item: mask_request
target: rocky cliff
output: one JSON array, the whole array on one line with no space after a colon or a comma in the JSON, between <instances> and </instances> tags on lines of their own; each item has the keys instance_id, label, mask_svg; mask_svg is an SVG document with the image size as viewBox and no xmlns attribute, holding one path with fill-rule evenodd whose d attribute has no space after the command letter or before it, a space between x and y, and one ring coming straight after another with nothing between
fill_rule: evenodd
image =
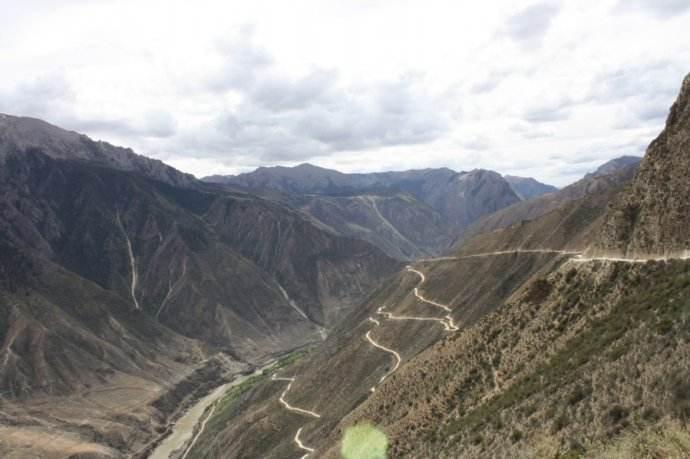
<instances>
[{"instance_id":1,"label":"rocky cliff","mask_svg":"<svg viewBox=\"0 0 690 459\"><path fill-rule=\"evenodd\" d=\"M661 255L690 249L690 155L690 75L684 79L678 98L671 108L664 130L650 145L631 186L613 205L601 236L595 245L595 250L617 253L628 256L651 254Z\"/></svg>"}]
</instances>

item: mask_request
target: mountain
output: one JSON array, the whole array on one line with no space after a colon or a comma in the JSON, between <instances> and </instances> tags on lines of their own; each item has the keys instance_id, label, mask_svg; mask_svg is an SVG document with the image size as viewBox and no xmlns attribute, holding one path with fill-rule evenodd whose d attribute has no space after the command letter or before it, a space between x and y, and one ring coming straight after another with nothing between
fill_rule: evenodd
<instances>
[{"instance_id":1,"label":"mountain","mask_svg":"<svg viewBox=\"0 0 690 459\"><path fill-rule=\"evenodd\" d=\"M18 151L38 150L55 159L66 159L87 161L104 166L121 170L140 173L159 181L178 186L187 186L197 183L193 176L181 172L167 165L160 161L136 154L130 149L117 147L101 141L94 141L84 135L71 131L65 130L38 119L26 117L18 117L0 113L0 164L4 163L9 154Z\"/></svg>"},{"instance_id":2,"label":"mountain","mask_svg":"<svg viewBox=\"0 0 690 459\"><path fill-rule=\"evenodd\" d=\"M608 175L627 168L631 166L636 166L641 162L642 158L635 156L622 156L606 162L600 166L595 171L585 175L586 178Z\"/></svg>"},{"instance_id":3,"label":"mountain","mask_svg":"<svg viewBox=\"0 0 690 459\"><path fill-rule=\"evenodd\" d=\"M366 241L380 248L391 257L402 260L408 260L436 255L447 249L454 238L454 231L437 211L406 193L393 193L391 194L363 194L352 196L297 195L287 198L288 202L319 224L336 234Z\"/></svg>"},{"instance_id":4,"label":"mountain","mask_svg":"<svg viewBox=\"0 0 690 459\"><path fill-rule=\"evenodd\" d=\"M283 167L260 168L253 172L236 176L206 177L206 181L225 184L242 190L265 194L279 193L286 202L296 201L300 210L337 233L366 240L375 244L389 255L406 261L422 256L439 254L448 249L449 243L475 221L504 207L520 201L520 197L506 180L495 172L480 169L458 173L446 168L363 174L346 174L305 164L293 168ZM422 235L419 231L419 224L427 226ZM396 209L386 216L385 208Z\"/></svg>"},{"instance_id":5,"label":"mountain","mask_svg":"<svg viewBox=\"0 0 690 459\"><path fill-rule=\"evenodd\" d=\"M504 208L479 220L468 229L463 236L465 239L473 235L511 226L522 221L534 219L554 210L568 202L579 199L586 196L598 194L620 186L631 181L640 162L640 158L627 156L612 160L599 167L594 173L588 173L580 180L562 189L520 202Z\"/></svg>"},{"instance_id":6,"label":"mountain","mask_svg":"<svg viewBox=\"0 0 690 459\"><path fill-rule=\"evenodd\" d=\"M649 146L631 188L614 203L601 238L597 242L597 248L602 251L627 255L642 254L666 254L690 249L687 243L690 236L690 183L687 178L690 167L690 134L688 128L690 121L690 78L686 78L682 85L678 99L671 108L664 130Z\"/></svg>"},{"instance_id":7,"label":"mountain","mask_svg":"<svg viewBox=\"0 0 690 459\"><path fill-rule=\"evenodd\" d=\"M504 179L508 182L517 195L522 199L525 200L529 199L559 190L556 187L539 182L532 178L528 178L509 175L504 175Z\"/></svg>"},{"instance_id":8,"label":"mountain","mask_svg":"<svg viewBox=\"0 0 690 459\"><path fill-rule=\"evenodd\" d=\"M3 397L0 438L23 438L36 445L27 450L39 457L63 457L60 448L70 449L80 444L107 457L121 457L112 451L131 453L155 439L195 399L222 381L267 359L318 342L376 286L402 266L366 242L337 236L320 228L302 214L282 204L245 193L234 193L198 181L169 167L119 148L99 143L38 121L4 116L0 150L0 326L0 387ZM8 455L13 444L3 442L0 453ZM34 441L47 435L51 442Z\"/></svg>"},{"instance_id":9,"label":"mountain","mask_svg":"<svg viewBox=\"0 0 690 459\"><path fill-rule=\"evenodd\" d=\"M271 377L267 374L222 401L187 456L191 458L242 457L293 457L310 450L316 457L338 458L349 433L378 430L388 446L388 457L687 457L690 436L686 425L690 410L689 372L690 334L685 317L690 313L690 261L687 257L690 240L687 224L688 182L682 178L688 167L690 130L688 76L662 134L651 144L634 179L586 182L600 190L570 199L541 216L470 237L450 256L417 262L384 283L334 330L323 345ZM636 202L636 213L625 213ZM292 378L289 385L279 378ZM662 253L671 258L656 259Z\"/></svg>"}]
</instances>

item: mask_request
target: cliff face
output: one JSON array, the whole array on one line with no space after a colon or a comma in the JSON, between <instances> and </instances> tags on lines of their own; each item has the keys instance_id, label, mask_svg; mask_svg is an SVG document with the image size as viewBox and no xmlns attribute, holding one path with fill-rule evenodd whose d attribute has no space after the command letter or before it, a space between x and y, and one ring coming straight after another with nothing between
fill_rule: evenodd
<instances>
[{"instance_id":1,"label":"cliff face","mask_svg":"<svg viewBox=\"0 0 690 459\"><path fill-rule=\"evenodd\" d=\"M679 96L671 108L664 130L650 145L631 186L611 207L601 235L595 245L595 250L612 252L629 256L648 254L660 254L690 250L690 74L683 82Z\"/></svg>"}]
</instances>

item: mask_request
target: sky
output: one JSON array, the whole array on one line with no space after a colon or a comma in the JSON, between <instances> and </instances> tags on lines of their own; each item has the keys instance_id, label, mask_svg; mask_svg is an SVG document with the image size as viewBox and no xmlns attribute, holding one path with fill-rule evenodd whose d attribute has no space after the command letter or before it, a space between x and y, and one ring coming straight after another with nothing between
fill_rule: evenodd
<instances>
[{"instance_id":1,"label":"sky","mask_svg":"<svg viewBox=\"0 0 690 459\"><path fill-rule=\"evenodd\" d=\"M151 156L197 176L247 172L261 166L311 163L348 172L361 172L447 166L458 171L484 167L506 174L529 176L562 187L609 159L623 155L640 155L661 129L683 78L690 70L690 0L445 1L441 0L191 1L161 0L0 0L0 112L37 118Z\"/></svg>"}]
</instances>

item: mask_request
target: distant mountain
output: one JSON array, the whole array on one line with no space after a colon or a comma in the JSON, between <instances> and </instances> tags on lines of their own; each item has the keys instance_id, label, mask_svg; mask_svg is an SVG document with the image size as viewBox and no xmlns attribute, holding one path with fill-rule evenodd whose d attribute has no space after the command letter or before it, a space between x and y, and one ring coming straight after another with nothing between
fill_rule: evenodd
<instances>
[{"instance_id":1,"label":"distant mountain","mask_svg":"<svg viewBox=\"0 0 690 459\"><path fill-rule=\"evenodd\" d=\"M521 199L525 200L540 196L544 194L550 193L558 190L559 189L551 185L544 184L532 178L528 178L508 175L504 175L504 179L510 184L512 188Z\"/></svg>"},{"instance_id":2,"label":"distant mountain","mask_svg":"<svg viewBox=\"0 0 690 459\"><path fill-rule=\"evenodd\" d=\"M403 259L410 259L422 255L437 254L448 248L449 242L480 218L521 200L510 184L497 173L480 169L458 173L446 168L363 174L347 174L306 164L293 167L267 167L236 176L214 176L203 179L209 182L221 183L256 193L278 192L288 196L287 202L298 196L308 196L311 204L299 206L301 210L338 233L367 240L375 244L392 256ZM381 213L379 204L394 203L396 210L386 217ZM425 235L416 242L414 233ZM429 226L421 234L419 225ZM391 200L390 196L406 196L400 199Z\"/></svg>"},{"instance_id":3,"label":"distant mountain","mask_svg":"<svg viewBox=\"0 0 690 459\"><path fill-rule=\"evenodd\" d=\"M596 172L588 174L582 179L559 190L517 203L499 210L481 219L469 228L461 239L465 239L474 235L491 231L501 228L505 228L523 221L532 220L556 209L569 202L586 196L605 192L611 189L616 188L631 180L639 164L640 158L630 157L624 157L607 162L599 168Z\"/></svg>"},{"instance_id":4,"label":"distant mountain","mask_svg":"<svg viewBox=\"0 0 690 459\"><path fill-rule=\"evenodd\" d=\"M436 255L446 249L454 239L454 231L445 221L440 213L406 193L395 193L391 194L363 194L352 196L299 195L290 198L290 202L301 211L310 216L319 224L337 234L367 241L380 248L389 255L400 260L408 260Z\"/></svg>"},{"instance_id":5,"label":"distant mountain","mask_svg":"<svg viewBox=\"0 0 690 459\"><path fill-rule=\"evenodd\" d=\"M622 156L608 161L600 166L593 172L586 174L585 178L602 176L604 175L608 175L627 168L630 166L636 166L641 162L642 158L637 156Z\"/></svg>"}]
</instances>

